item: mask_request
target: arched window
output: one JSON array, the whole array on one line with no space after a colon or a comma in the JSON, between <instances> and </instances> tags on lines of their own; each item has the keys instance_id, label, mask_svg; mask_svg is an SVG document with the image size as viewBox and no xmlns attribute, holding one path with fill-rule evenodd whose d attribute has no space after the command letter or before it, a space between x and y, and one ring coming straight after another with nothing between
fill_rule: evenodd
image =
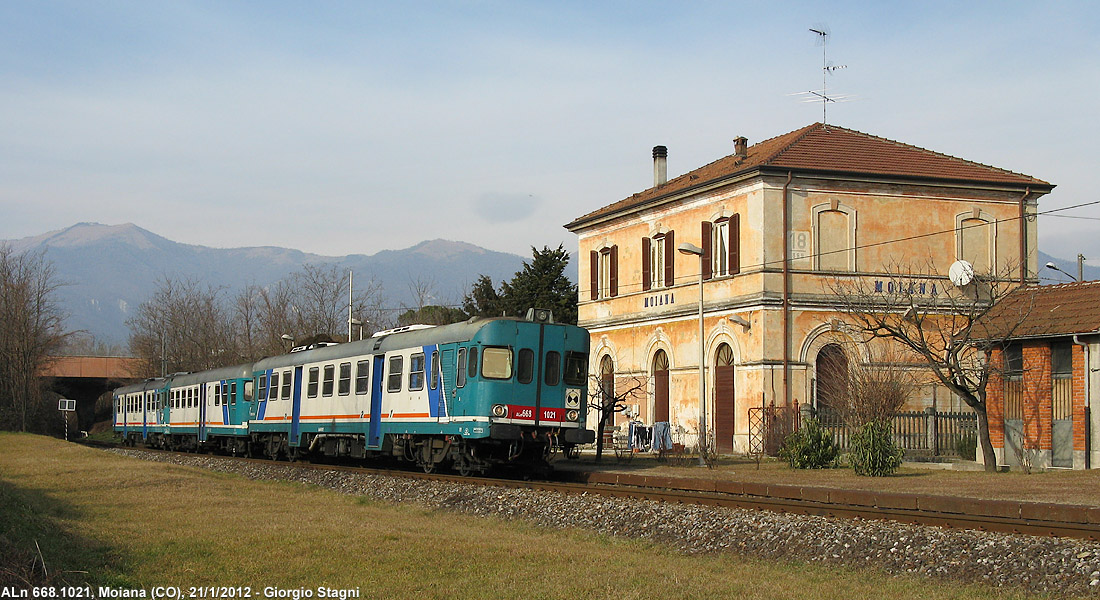
<instances>
[{"instance_id":1,"label":"arched window","mask_svg":"<svg viewBox=\"0 0 1100 600\"><path fill-rule=\"evenodd\" d=\"M608 406L613 400L615 395L614 366L614 362L610 355L606 355L601 359L600 368L600 381L601 403L604 406Z\"/></svg>"}]
</instances>

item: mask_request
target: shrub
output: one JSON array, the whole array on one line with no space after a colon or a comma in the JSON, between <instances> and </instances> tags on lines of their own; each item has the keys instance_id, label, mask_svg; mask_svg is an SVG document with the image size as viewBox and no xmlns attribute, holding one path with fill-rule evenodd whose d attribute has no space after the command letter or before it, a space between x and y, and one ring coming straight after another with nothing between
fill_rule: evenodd
<instances>
[{"instance_id":1,"label":"shrub","mask_svg":"<svg viewBox=\"0 0 1100 600\"><path fill-rule=\"evenodd\" d=\"M873 476L878 477L890 475L898 469L902 461L903 450L896 445L893 439L890 422L881 420L877 420L865 424L851 436L849 460L856 474L862 476Z\"/></svg>"},{"instance_id":2,"label":"shrub","mask_svg":"<svg viewBox=\"0 0 1100 600\"><path fill-rule=\"evenodd\" d=\"M971 431L967 431L960 436L956 442L956 450L961 457L968 460L974 460L976 456L977 436L976 432Z\"/></svg>"},{"instance_id":3,"label":"shrub","mask_svg":"<svg viewBox=\"0 0 1100 600\"><path fill-rule=\"evenodd\" d=\"M835 466L839 450L833 439L832 434L822 426L817 419L811 418L806 421L801 429L789 435L784 441L779 453L780 458L785 459L792 468L805 469L831 468Z\"/></svg>"}]
</instances>

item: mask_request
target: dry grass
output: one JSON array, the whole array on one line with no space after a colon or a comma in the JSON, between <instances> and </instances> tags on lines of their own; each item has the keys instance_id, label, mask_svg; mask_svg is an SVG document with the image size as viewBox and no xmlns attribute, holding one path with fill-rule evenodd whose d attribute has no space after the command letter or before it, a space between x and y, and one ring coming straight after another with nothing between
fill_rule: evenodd
<instances>
[{"instance_id":1,"label":"dry grass","mask_svg":"<svg viewBox=\"0 0 1100 600\"><path fill-rule=\"evenodd\" d=\"M775 459L763 459L758 468L755 460L723 457L715 469L697 468L691 463L686 467L673 467L657 462L652 455L639 455L628 463L619 464L605 453L602 470L661 476L727 480L912 493L921 493L967 497L1100 506L1100 470L1057 470L1028 474L1018 471L999 473L987 473L983 471L960 471L904 466L894 475L887 477L859 477L849 468L814 470L796 470ZM594 457L584 455L577 463L568 463L562 459L555 463L555 469L566 470L595 468Z\"/></svg>"},{"instance_id":2,"label":"dry grass","mask_svg":"<svg viewBox=\"0 0 1100 600\"><path fill-rule=\"evenodd\" d=\"M755 598L973 598L1018 596L981 588L808 565L766 563L732 555L685 556L655 546L592 535L582 531L548 531L529 525L432 511L416 506L394 506L299 485L256 481L189 468L122 458L95 450L30 435L0 434L0 482L5 501L0 507L0 532L18 545L39 539L48 565L57 570L87 570L90 582L145 587L155 585L249 585L261 593L263 586L358 588L364 598L649 598L665 596L724 599L748 594ZM69 580L86 577L69 572Z\"/></svg>"}]
</instances>

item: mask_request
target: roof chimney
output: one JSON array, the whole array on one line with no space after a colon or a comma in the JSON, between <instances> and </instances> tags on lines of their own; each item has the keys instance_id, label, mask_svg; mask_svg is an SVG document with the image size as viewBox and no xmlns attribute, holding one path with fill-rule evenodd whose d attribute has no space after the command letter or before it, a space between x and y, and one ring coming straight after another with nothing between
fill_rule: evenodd
<instances>
[{"instance_id":1,"label":"roof chimney","mask_svg":"<svg viewBox=\"0 0 1100 600\"><path fill-rule=\"evenodd\" d=\"M740 136L733 140L734 142L734 155L740 158L747 158L747 138Z\"/></svg>"},{"instance_id":2,"label":"roof chimney","mask_svg":"<svg viewBox=\"0 0 1100 600\"><path fill-rule=\"evenodd\" d=\"M654 163L654 187L659 187L663 185L667 182L667 147L660 145L654 147L652 152Z\"/></svg>"}]
</instances>

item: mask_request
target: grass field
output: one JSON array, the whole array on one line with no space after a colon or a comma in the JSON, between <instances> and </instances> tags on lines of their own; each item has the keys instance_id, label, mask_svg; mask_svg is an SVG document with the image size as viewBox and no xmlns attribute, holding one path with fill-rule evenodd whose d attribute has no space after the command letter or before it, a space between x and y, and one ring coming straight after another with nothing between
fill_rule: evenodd
<instances>
[{"instance_id":1,"label":"grass field","mask_svg":"<svg viewBox=\"0 0 1100 600\"><path fill-rule=\"evenodd\" d=\"M979 587L955 585L921 578L891 577L876 572L832 569L815 565L767 563L733 555L686 556L653 545L598 536L581 531L547 531L531 525L438 512L411 505L396 506L291 483L257 481L195 469L123 458L96 450L36 436L0 433L0 565L8 565L8 576L30 573L27 562L42 554L54 584L79 582L137 588L166 585L191 586L251 586L259 598L265 586L354 588L365 598L703 598L1003 598L1024 596Z\"/></svg>"}]
</instances>

